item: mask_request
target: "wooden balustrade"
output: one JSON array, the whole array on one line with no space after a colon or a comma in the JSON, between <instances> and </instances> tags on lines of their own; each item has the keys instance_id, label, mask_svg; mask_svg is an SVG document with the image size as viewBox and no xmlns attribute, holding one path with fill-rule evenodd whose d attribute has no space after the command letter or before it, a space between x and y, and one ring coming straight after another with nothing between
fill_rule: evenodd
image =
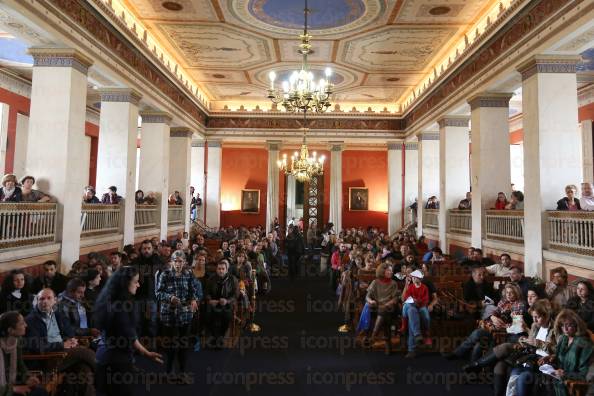
<instances>
[{"instance_id":1,"label":"wooden balustrade","mask_svg":"<svg viewBox=\"0 0 594 396\"><path fill-rule=\"evenodd\" d=\"M168 225L172 225L183 224L184 222L184 206L182 205L169 205L168 208Z\"/></svg>"},{"instance_id":2,"label":"wooden balustrade","mask_svg":"<svg viewBox=\"0 0 594 396\"><path fill-rule=\"evenodd\" d=\"M471 210L448 209L449 223L449 227L448 231L451 233L464 234L471 234L472 228L472 219Z\"/></svg>"},{"instance_id":3,"label":"wooden balustrade","mask_svg":"<svg viewBox=\"0 0 594 396\"><path fill-rule=\"evenodd\" d=\"M113 205L109 204L82 204L81 213L81 237L87 237L108 234L116 234L120 232L121 224L121 216L122 206L118 204Z\"/></svg>"},{"instance_id":4,"label":"wooden balustrade","mask_svg":"<svg viewBox=\"0 0 594 396\"><path fill-rule=\"evenodd\" d=\"M524 236L523 232L524 224L524 214L523 210L486 210L486 239L497 240L509 242L519 243L523 244Z\"/></svg>"},{"instance_id":5,"label":"wooden balustrade","mask_svg":"<svg viewBox=\"0 0 594 396\"><path fill-rule=\"evenodd\" d=\"M135 210L135 230L141 229L156 228L158 224L159 214L159 208L157 205L137 204Z\"/></svg>"},{"instance_id":6,"label":"wooden balustrade","mask_svg":"<svg viewBox=\"0 0 594 396\"><path fill-rule=\"evenodd\" d=\"M423 227L438 229L439 227L439 219L438 217L439 213L439 209L423 209Z\"/></svg>"},{"instance_id":7,"label":"wooden balustrade","mask_svg":"<svg viewBox=\"0 0 594 396\"><path fill-rule=\"evenodd\" d=\"M562 211L547 211L548 222L548 245L549 249L563 251L585 255L594 256L594 212L578 211L580 212Z\"/></svg>"},{"instance_id":8,"label":"wooden balustrade","mask_svg":"<svg viewBox=\"0 0 594 396\"><path fill-rule=\"evenodd\" d=\"M57 213L57 203L2 203L0 206L0 249L6 249L15 247L35 245L53 242L55 241Z\"/></svg>"}]
</instances>

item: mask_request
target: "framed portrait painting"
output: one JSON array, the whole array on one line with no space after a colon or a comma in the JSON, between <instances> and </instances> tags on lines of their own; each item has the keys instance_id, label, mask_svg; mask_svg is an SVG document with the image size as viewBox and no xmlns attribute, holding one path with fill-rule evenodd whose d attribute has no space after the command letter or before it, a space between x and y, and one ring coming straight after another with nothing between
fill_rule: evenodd
<instances>
[{"instance_id":1,"label":"framed portrait painting","mask_svg":"<svg viewBox=\"0 0 594 396\"><path fill-rule=\"evenodd\" d=\"M241 195L241 212L244 213L258 214L260 210L260 189L243 189Z\"/></svg>"},{"instance_id":2,"label":"framed portrait painting","mask_svg":"<svg viewBox=\"0 0 594 396\"><path fill-rule=\"evenodd\" d=\"M349 187L349 211L368 211L368 188L362 187Z\"/></svg>"}]
</instances>

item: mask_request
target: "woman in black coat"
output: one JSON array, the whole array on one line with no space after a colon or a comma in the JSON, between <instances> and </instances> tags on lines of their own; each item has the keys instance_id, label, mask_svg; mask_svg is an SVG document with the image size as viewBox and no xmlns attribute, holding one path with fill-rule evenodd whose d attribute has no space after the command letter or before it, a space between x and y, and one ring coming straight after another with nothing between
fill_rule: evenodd
<instances>
[{"instance_id":1,"label":"woman in black coat","mask_svg":"<svg viewBox=\"0 0 594 396\"><path fill-rule=\"evenodd\" d=\"M578 188L574 185L567 185L565 188L566 196L558 201L557 202L557 210L562 211L571 210L575 211L576 210L581 210L580 203L579 199L575 198L575 195Z\"/></svg>"},{"instance_id":2,"label":"woman in black coat","mask_svg":"<svg viewBox=\"0 0 594 396\"><path fill-rule=\"evenodd\" d=\"M34 296L30 293L26 275L22 270L17 269L10 271L10 272L3 281L2 288L0 295L0 314L9 311L18 311L21 315L26 316L30 313Z\"/></svg>"}]
</instances>

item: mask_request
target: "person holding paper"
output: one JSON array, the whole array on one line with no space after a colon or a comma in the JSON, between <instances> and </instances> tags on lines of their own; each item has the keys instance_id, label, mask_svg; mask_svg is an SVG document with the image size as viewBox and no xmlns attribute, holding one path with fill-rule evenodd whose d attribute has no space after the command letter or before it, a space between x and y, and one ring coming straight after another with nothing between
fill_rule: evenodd
<instances>
[{"instance_id":1,"label":"person holding paper","mask_svg":"<svg viewBox=\"0 0 594 396\"><path fill-rule=\"evenodd\" d=\"M406 280L405 286L402 297L404 302L403 307L403 321L406 321L408 325L408 352L405 358L412 358L416 357L416 345L422 343L424 338L422 334L422 328L428 331L430 322L430 317L428 308L429 300L429 291L426 285L422 283L423 273L418 270L414 270Z\"/></svg>"}]
</instances>

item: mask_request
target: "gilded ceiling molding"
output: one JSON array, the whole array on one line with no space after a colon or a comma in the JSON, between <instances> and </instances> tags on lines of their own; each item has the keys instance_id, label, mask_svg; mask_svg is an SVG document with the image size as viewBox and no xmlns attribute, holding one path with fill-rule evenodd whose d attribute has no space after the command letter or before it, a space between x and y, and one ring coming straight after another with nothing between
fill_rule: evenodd
<instances>
[{"instance_id":1,"label":"gilded ceiling molding","mask_svg":"<svg viewBox=\"0 0 594 396\"><path fill-rule=\"evenodd\" d=\"M470 117L466 116L458 116L448 115L450 116L445 116L438 119L437 122L440 128L451 127L468 127L469 125Z\"/></svg>"},{"instance_id":2,"label":"gilded ceiling molding","mask_svg":"<svg viewBox=\"0 0 594 396\"><path fill-rule=\"evenodd\" d=\"M115 29L116 28L85 0L51 0L51 5L71 19L73 23L87 31L93 38L113 52L113 56L117 58L139 73L142 77L146 79L174 103L185 111L200 124L205 125L206 121L206 114L194 101L190 96L179 87L146 56L134 46L141 48L142 43L139 39L132 42ZM101 2L96 3L107 12L111 11Z\"/></svg>"},{"instance_id":3,"label":"gilded ceiling molding","mask_svg":"<svg viewBox=\"0 0 594 396\"><path fill-rule=\"evenodd\" d=\"M509 102L513 95L512 93L478 93L468 99L468 103L471 107L471 111L477 108L482 108L486 107L491 108L509 108Z\"/></svg>"},{"instance_id":4,"label":"gilded ceiling molding","mask_svg":"<svg viewBox=\"0 0 594 396\"><path fill-rule=\"evenodd\" d=\"M139 112L142 119L142 124L152 124L156 123L170 125L172 118L170 114L165 112L151 111L147 111L143 112Z\"/></svg>"},{"instance_id":5,"label":"gilded ceiling molding","mask_svg":"<svg viewBox=\"0 0 594 396\"><path fill-rule=\"evenodd\" d=\"M576 73L576 66L581 60L580 56L545 55L538 55L532 57L518 66L517 69L522 75L522 80L526 80L536 74L541 73Z\"/></svg>"},{"instance_id":6,"label":"gilded ceiling molding","mask_svg":"<svg viewBox=\"0 0 594 396\"><path fill-rule=\"evenodd\" d=\"M39 47L32 47L28 49L27 53L31 55L34 61L33 66L36 67L69 67L74 69L85 75L88 73L88 69L93 63L93 61L75 49L67 48Z\"/></svg>"},{"instance_id":7,"label":"gilded ceiling molding","mask_svg":"<svg viewBox=\"0 0 594 396\"><path fill-rule=\"evenodd\" d=\"M173 138L186 138L191 139L193 134L192 130L186 127L175 127L170 129L170 137Z\"/></svg>"},{"instance_id":8,"label":"gilded ceiling molding","mask_svg":"<svg viewBox=\"0 0 594 396\"><path fill-rule=\"evenodd\" d=\"M209 117L207 121L207 128L211 129L242 129L246 128L257 129L298 129L303 128L303 120L296 118L277 117L263 118L225 117ZM340 130L351 129L349 130L397 131L402 130L402 120L398 119L353 119L331 118L308 119L307 123L308 129Z\"/></svg>"},{"instance_id":9,"label":"gilded ceiling molding","mask_svg":"<svg viewBox=\"0 0 594 396\"><path fill-rule=\"evenodd\" d=\"M138 106L142 96L141 94L134 90L129 88L106 88L100 90L100 98L101 102L119 102L130 103L134 105Z\"/></svg>"}]
</instances>

